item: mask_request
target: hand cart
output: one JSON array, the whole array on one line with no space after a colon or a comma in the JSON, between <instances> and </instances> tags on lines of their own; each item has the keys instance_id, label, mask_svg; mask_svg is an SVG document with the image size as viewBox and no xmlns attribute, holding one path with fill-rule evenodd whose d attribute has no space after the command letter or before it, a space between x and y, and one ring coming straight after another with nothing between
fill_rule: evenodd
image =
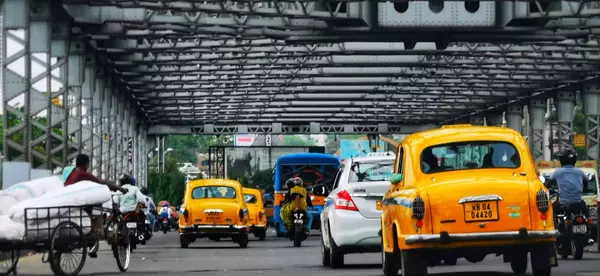
<instances>
[{"instance_id":1,"label":"hand cart","mask_svg":"<svg viewBox=\"0 0 600 276\"><path fill-rule=\"evenodd\" d=\"M123 272L128 269L130 258L130 249L127 230L124 223L119 221L119 216L111 216L110 220L115 223L107 223L107 227L103 227L107 211L113 213L119 210L108 210L98 205L88 206L82 206L47 207L29 208L24 210L24 237L20 240L0 240L0 275L17 274L17 266L21 251L31 251L45 253L42 257L43 263L48 262L53 273L57 275L70 276L77 275L82 270L88 254L88 250L97 251L100 240L106 238L111 246L119 268ZM115 238L107 238L111 226L111 235ZM47 259L43 258L47 253Z\"/></svg>"}]
</instances>

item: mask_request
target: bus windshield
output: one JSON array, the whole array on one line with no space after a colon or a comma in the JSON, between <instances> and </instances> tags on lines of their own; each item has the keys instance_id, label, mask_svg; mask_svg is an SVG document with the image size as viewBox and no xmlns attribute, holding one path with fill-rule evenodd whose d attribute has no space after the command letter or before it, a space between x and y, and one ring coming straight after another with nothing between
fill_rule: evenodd
<instances>
[{"instance_id":1,"label":"bus windshield","mask_svg":"<svg viewBox=\"0 0 600 276\"><path fill-rule=\"evenodd\" d=\"M285 186L285 182L289 179L294 177L298 177L302 179L305 187L310 191L314 185L318 185L321 184L331 188L338 169L336 165L331 165L279 165L280 172L279 187L279 191L287 191L288 187Z\"/></svg>"}]
</instances>

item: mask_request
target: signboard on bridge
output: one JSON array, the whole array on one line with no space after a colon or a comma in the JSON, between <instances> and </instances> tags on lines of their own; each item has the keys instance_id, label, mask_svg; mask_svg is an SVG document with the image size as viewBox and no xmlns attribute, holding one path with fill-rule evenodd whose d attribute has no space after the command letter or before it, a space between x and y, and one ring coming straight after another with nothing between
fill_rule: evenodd
<instances>
[{"instance_id":1,"label":"signboard on bridge","mask_svg":"<svg viewBox=\"0 0 600 276\"><path fill-rule=\"evenodd\" d=\"M575 134L574 137L574 146L579 147L584 147L585 145L586 139L586 135L584 134Z\"/></svg>"},{"instance_id":2,"label":"signboard on bridge","mask_svg":"<svg viewBox=\"0 0 600 276\"><path fill-rule=\"evenodd\" d=\"M255 140L257 135L253 134L241 134L239 135L234 135L234 146L239 147L245 147L252 146Z\"/></svg>"},{"instance_id":3,"label":"signboard on bridge","mask_svg":"<svg viewBox=\"0 0 600 276\"><path fill-rule=\"evenodd\" d=\"M362 157L366 156L370 153L373 152L371 148L368 140L346 140L342 139L344 140L340 140L340 159L349 159L355 157ZM377 150L380 150L384 149L384 141L380 141L377 145Z\"/></svg>"}]
</instances>

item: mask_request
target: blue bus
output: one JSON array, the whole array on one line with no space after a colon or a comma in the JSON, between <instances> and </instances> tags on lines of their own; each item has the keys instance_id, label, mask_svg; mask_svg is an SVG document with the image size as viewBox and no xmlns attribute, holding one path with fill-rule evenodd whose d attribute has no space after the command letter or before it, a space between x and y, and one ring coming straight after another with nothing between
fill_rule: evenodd
<instances>
[{"instance_id":1,"label":"blue bus","mask_svg":"<svg viewBox=\"0 0 600 276\"><path fill-rule=\"evenodd\" d=\"M312 229L316 229L320 230L320 214L323 208L325 197L312 195L312 186L322 184L331 188L335 179L337 173L340 166L340 162L339 158L329 154L313 153L296 153L283 156L278 159L275 166L274 183L274 221L277 234L278 237L285 237L285 229L280 215L280 211L284 201L284 197L288 190L285 186L285 182L292 177L300 177L303 181L313 202L313 207L308 210L309 215L313 215Z\"/></svg>"}]
</instances>

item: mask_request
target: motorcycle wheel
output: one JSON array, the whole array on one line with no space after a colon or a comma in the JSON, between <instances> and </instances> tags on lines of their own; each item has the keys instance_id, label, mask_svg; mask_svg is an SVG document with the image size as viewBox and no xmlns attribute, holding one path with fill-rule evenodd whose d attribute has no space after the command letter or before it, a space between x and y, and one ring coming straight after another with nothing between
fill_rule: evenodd
<instances>
[{"instance_id":1,"label":"motorcycle wheel","mask_svg":"<svg viewBox=\"0 0 600 276\"><path fill-rule=\"evenodd\" d=\"M294 232L294 237L293 244L294 242L294 247L301 247L301 243L303 238L303 225L295 225Z\"/></svg>"},{"instance_id":2,"label":"motorcycle wheel","mask_svg":"<svg viewBox=\"0 0 600 276\"><path fill-rule=\"evenodd\" d=\"M584 250L584 239L586 238L574 238L571 242L571 248L574 260L581 260L583 256Z\"/></svg>"}]
</instances>

